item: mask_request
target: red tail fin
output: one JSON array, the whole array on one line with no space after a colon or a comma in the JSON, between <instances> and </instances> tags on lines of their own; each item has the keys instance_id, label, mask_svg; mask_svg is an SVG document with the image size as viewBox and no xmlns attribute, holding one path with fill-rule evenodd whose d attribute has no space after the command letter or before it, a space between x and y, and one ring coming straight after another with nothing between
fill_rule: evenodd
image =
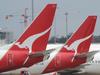
<instances>
[{"instance_id":1,"label":"red tail fin","mask_svg":"<svg viewBox=\"0 0 100 75\"><path fill-rule=\"evenodd\" d=\"M75 51L75 55L78 53L88 52L89 50L89 49L91 42L94 30L97 17L95 16L89 16L85 21L79 28L71 37L67 42L66 41L65 48L68 50L74 50Z\"/></svg>"},{"instance_id":2,"label":"red tail fin","mask_svg":"<svg viewBox=\"0 0 100 75\"><path fill-rule=\"evenodd\" d=\"M56 8L56 4L48 4L40 14L34 21L27 29L22 35L15 43L16 44L12 47L13 49L20 48L29 49L29 53L39 51L45 50L47 45L48 40L51 28L51 27L53 20Z\"/></svg>"}]
</instances>

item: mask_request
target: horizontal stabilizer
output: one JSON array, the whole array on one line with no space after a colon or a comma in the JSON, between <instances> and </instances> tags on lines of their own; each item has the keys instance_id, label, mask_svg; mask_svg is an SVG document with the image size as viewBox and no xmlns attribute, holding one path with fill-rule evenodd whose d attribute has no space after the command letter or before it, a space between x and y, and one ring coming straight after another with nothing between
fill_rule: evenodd
<instances>
[{"instance_id":1,"label":"horizontal stabilizer","mask_svg":"<svg viewBox=\"0 0 100 75\"><path fill-rule=\"evenodd\" d=\"M85 57L89 58L94 57L95 54L99 52L100 52L100 51L91 51L93 52L84 53L80 53L75 56L75 58L81 58Z\"/></svg>"},{"instance_id":2,"label":"horizontal stabilizer","mask_svg":"<svg viewBox=\"0 0 100 75\"><path fill-rule=\"evenodd\" d=\"M56 49L49 49L51 50L47 50L34 53L30 53L29 56L31 58L36 58L37 57L49 55L51 52L55 50Z\"/></svg>"}]
</instances>

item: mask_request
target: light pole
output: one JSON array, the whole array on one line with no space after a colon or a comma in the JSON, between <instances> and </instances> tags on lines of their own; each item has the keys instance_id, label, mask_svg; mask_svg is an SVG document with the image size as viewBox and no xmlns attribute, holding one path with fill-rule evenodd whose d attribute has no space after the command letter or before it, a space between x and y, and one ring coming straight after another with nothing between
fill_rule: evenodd
<instances>
[{"instance_id":1,"label":"light pole","mask_svg":"<svg viewBox=\"0 0 100 75\"><path fill-rule=\"evenodd\" d=\"M27 21L28 17L27 14L28 8L25 8L25 11L23 15L22 13L22 15L24 22L24 30L26 28L28 24L28 19Z\"/></svg>"},{"instance_id":2,"label":"light pole","mask_svg":"<svg viewBox=\"0 0 100 75\"><path fill-rule=\"evenodd\" d=\"M34 18L34 0L32 0L32 21Z\"/></svg>"},{"instance_id":3,"label":"light pole","mask_svg":"<svg viewBox=\"0 0 100 75\"><path fill-rule=\"evenodd\" d=\"M55 16L55 20L54 31L54 43L56 44L58 40L57 35L57 31L56 24L56 20L57 18ZM56 8L59 9L59 7Z\"/></svg>"},{"instance_id":4,"label":"light pole","mask_svg":"<svg viewBox=\"0 0 100 75\"><path fill-rule=\"evenodd\" d=\"M25 8L24 19L24 25L26 29L27 23L27 17L28 19L27 12L28 8Z\"/></svg>"},{"instance_id":5,"label":"light pole","mask_svg":"<svg viewBox=\"0 0 100 75\"><path fill-rule=\"evenodd\" d=\"M68 35L68 13L66 11L65 15L66 19L66 28L65 26L66 30L66 39Z\"/></svg>"}]
</instances>

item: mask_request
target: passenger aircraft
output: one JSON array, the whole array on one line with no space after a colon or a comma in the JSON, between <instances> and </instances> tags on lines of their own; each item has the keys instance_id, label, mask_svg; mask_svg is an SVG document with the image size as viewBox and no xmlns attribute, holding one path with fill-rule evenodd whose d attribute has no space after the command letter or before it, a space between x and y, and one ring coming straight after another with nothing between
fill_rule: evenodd
<instances>
[{"instance_id":1,"label":"passenger aircraft","mask_svg":"<svg viewBox=\"0 0 100 75\"><path fill-rule=\"evenodd\" d=\"M92 43L90 46L89 52L96 50L96 51L99 50L99 52L95 54L92 60L88 62L84 63L89 65L85 66L84 66L80 68L77 68L76 71L65 71L67 70L61 71L67 74L68 73L77 73L75 74L80 73L88 73L89 75L93 74L91 75L95 74L94 75L98 74L96 75L100 74L100 43ZM47 45L48 50L49 49L63 46L63 44L55 43L57 44L51 44ZM52 74L52 73L51 72L51 74Z\"/></svg>"},{"instance_id":2,"label":"passenger aircraft","mask_svg":"<svg viewBox=\"0 0 100 75\"><path fill-rule=\"evenodd\" d=\"M15 42L9 45L4 46L0 48L0 73L2 72L6 72L12 70L24 67L28 67L39 62L43 61L43 56L37 56L40 55L36 52L41 52L42 55L42 52L45 52L48 41L49 36L52 26L53 19L55 14L56 6L56 4L48 4L40 14L33 22L26 30L19 39ZM46 52L48 52L47 50Z\"/></svg>"},{"instance_id":3,"label":"passenger aircraft","mask_svg":"<svg viewBox=\"0 0 100 75\"><path fill-rule=\"evenodd\" d=\"M92 61L91 60L93 59L94 55L95 54L99 52L97 51L93 51L89 52L90 45L92 40L94 30L97 17L95 16L88 16L87 18L75 33L68 39L70 40L67 40L65 44L60 47L49 49L49 51L47 51L49 52L44 52L44 56L43 61L33 65L27 68L22 68L18 70L10 71L10 73L17 73L15 72L19 73L18 72L20 73L20 71L24 71L24 70L29 72L31 74L43 74L47 73L56 72L56 71L60 72L64 70L68 71L69 72L73 72L80 71L80 68L82 68L86 66L87 66L89 65L85 63ZM40 53L41 57L42 56L40 51L38 54ZM50 50L51 52L49 53ZM34 58L34 55L33 56Z\"/></svg>"}]
</instances>

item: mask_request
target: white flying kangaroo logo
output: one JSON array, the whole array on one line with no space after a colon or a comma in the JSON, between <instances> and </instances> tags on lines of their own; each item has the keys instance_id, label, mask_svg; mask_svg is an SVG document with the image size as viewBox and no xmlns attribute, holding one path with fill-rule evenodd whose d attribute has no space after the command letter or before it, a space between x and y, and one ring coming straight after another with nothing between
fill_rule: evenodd
<instances>
[{"instance_id":1,"label":"white flying kangaroo logo","mask_svg":"<svg viewBox=\"0 0 100 75\"><path fill-rule=\"evenodd\" d=\"M84 41L88 39L93 35L91 33L90 35L86 37L75 41L69 46L67 45L63 47L66 48L68 50L75 50L75 53L73 58L72 59L73 62L75 55L76 57L77 51L77 50L80 44Z\"/></svg>"},{"instance_id":2,"label":"white flying kangaroo logo","mask_svg":"<svg viewBox=\"0 0 100 75\"><path fill-rule=\"evenodd\" d=\"M26 39L25 40L21 45L20 42L15 43L15 45L16 45L20 48L29 48L29 53L33 52L32 51L32 45L35 41L37 39L48 32L51 28L50 26L48 29L43 32L30 36Z\"/></svg>"},{"instance_id":3,"label":"white flying kangaroo logo","mask_svg":"<svg viewBox=\"0 0 100 75\"><path fill-rule=\"evenodd\" d=\"M31 36L26 39L25 40L21 45L20 42L15 43L15 45L16 45L20 48L28 48L29 50L29 54L32 53L32 45L35 41L37 39L47 33L51 28L50 26L48 29L43 32L36 34ZM24 64L28 61L29 57L27 57L23 64Z\"/></svg>"}]
</instances>

